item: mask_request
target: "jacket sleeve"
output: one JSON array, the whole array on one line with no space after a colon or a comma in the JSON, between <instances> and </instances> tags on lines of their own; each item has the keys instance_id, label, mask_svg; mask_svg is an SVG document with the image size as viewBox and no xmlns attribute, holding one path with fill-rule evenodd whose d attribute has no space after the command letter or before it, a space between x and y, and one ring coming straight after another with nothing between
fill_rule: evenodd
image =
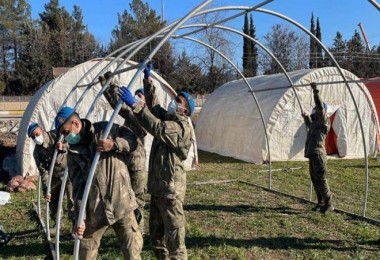
<instances>
[{"instance_id":1,"label":"jacket sleeve","mask_svg":"<svg viewBox=\"0 0 380 260\"><path fill-rule=\"evenodd\" d=\"M129 153L135 150L137 146L137 141L136 137L130 129L126 127L122 126L118 126L114 128L113 138L112 136L112 138L116 146L116 152L123 153Z\"/></svg>"},{"instance_id":2,"label":"jacket sleeve","mask_svg":"<svg viewBox=\"0 0 380 260\"><path fill-rule=\"evenodd\" d=\"M119 87L116 85L111 85L107 90L103 92L103 94L109 103L114 110L119 100L118 94L117 94ZM134 120L133 113L129 107L123 102L122 106L119 112L119 115L123 117L126 120L131 121L135 121L136 123L136 120Z\"/></svg>"},{"instance_id":3,"label":"jacket sleeve","mask_svg":"<svg viewBox=\"0 0 380 260\"><path fill-rule=\"evenodd\" d=\"M311 121L310 115L302 115L303 118L306 126L308 129L310 127Z\"/></svg>"},{"instance_id":4,"label":"jacket sleeve","mask_svg":"<svg viewBox=\"0 0 380 260\"><path fill-rule=\"evenodd\" d=\"M147 131L161 142L165 143L168 146L173 149L178 147L180 138L184 135L184 130L180 124L175 121L163 121L157 118L151 113L149 109L145 108L137 107L134 110L135 116L139 121L140 123Z\"/></svg>"},{"instance_id":5,"label":"jacket sleeve","mask_svg":"<svg viewBox=\"0 0 380 260\"><path fill-rule=\"evenodd\" d=\"M146 105L155 117L162 119L164 118L167 111L163 108L161 106L158 99L156 92L156 88L153 84L152 79L149 78L147 79L144 78L143 80L145 97Z\"/></svg>"},{"instance_id":6,"label":"jacket sleeve","mask_svg":"<svg viewBox=\"0 0 380 260\"><path fill-rule=\"evenodd\" d=\"M324 120L324 116L326 111L325 112L322 103L322 101L319 95L319 90L315 89L317 90L313 90L315 106L316 106L316 114L318 119L320 120Z\"/></svg>"}]
</instances>

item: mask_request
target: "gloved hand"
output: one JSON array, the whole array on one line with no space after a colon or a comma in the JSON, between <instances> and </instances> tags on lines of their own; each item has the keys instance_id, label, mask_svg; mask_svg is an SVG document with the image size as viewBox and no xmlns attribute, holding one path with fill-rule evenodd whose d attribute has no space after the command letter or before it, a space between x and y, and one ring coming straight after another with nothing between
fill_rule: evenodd
<instances>
[{"instance_id":1,"label":"gloved hand","mask_svg":"<svg viewBox=\"0 0 380 260\"><path fill-rule=\"evenodd\" d=\"M111 71L107 71L104 75L104 78L107 80L112 77L112 75Z\"/></svg>"},{"instance_id":2,"label":"gloved hand","mask_svg":"<svg viewBox=\"0 0 380 260\"><path fill-rule=\"evenodd\" d=\"M104 84L105 86L106 80L104 77L105 76L99 76L98 78L99 82L103 88Z\"/></svg>"},{"instance_id":3,"label":"gloved hand","mask_svg":"<svg viewBox=\"0 0 380 260\"><path fill-rule=\"evenodd\" d=\"M152 63L148 63L148 64L144 70L144 78L147 79L150 77L151 70L153 69L153 65Z\"/></svg>"},{"instance_id":4,"label":"gloved hand","mask_svg":"<svg viewBox=\"0 0 380 260\"><path fill-rule=\"evenodd\" d=\"M130 107L132 107L136 102L132 94L128 88L123 86L119 89L118 94L123 101Z\"/></svg>"},{"instance_id":5,"label":"gloved hand","mask_svg":"<svg viewBox=\"0 0 380 260\"><path fill-rule=\"evenodd\" d=\"M314 82L313 82L309 85L311 85L312 90L317 90L317 84Z\"/></svg>"}]
</instances>

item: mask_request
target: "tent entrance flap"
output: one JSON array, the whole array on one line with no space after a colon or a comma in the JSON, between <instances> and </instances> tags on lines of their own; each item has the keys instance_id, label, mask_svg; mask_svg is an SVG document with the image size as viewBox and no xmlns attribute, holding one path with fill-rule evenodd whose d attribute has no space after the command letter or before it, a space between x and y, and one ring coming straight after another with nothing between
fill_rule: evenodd
<instances>
[{"instance_id":1,"label":"tent entrance flap","mask_svg":"<svg viewBox=\"0 0 380 260\"><path fill-rule=\"evenodd\" d=\"M339 153L337 145L337 136L332 126L335 118L336 112L329 117L330 128L327 134L325 142L326 152L327 155L333 155L337 154L339 157Z\"/></svg>"}]
</instances>

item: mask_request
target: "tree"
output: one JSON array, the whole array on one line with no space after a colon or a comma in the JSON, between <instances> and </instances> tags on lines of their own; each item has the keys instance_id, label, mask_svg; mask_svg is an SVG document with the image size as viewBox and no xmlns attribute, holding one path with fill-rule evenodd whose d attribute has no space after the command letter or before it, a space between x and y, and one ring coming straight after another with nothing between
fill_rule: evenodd
<instances>
[{"instance_id":1,"label":"tree","mask_svg":"<svg viewBox=\"0 0 380 260\"><path fill-rule=\"evenodd\" d=\"M251 46L251 51L249 65L250 76L253 77L257 75L258 65L258 50L255 42L253 41L250 42ZM250 19L250 27L249 34L251 38L256 39L256 29L253 22L253 18L251 14Z\"/></svg>"},{"instance_id":2,"label":"tree","mask_svg":"<svg viewBox=\"0 0 380 260\"><path fill-rule=\"evenodd\" d=\"M249 38L243 37L243 59L242 57L243 72L244 76L248 76L248 62L250 58L251 50L251 46ZM244 21L243 32L244 34L250 36L249 29L248 14L246 13L244 17Z\"/></svg>"},{"instance_id":3,"label":"tree","mask_svg":"<svg viewBox=\"0 0 380 260\"><path fill-rule=\"evenodd\" d=\"M176 70L175 76L173 80L173 85L176 90L182 90L187 91L191 93L203 93L202 84L203 78L204 78L200 67L197 65L191 62L191 58L187 54L185 49L180 56L175 64L175 72Z\"/></svg>"},{"instance_id":4,"label":"tree","mask_svg":"<svg viewBox=\"0 0 380 260\"><path fill-rule=\"evenodd\" d=\"M133 0L130 4L130 14L126 9L122 14L118 14L118 25L113 29L110 47L110 52L115 50L127 44L147 37L153 34L165 26L165 23L161 22L161 17L156 15L155 10L151 9L147 3L144 4L141 0ZM157 72L170 82L174 69L174 64L175 60L173 57L173 51L170 44L166 42L160 49L154 57L156 73ZM147 45L142 48L131 60L139 61L145 59L157 44L159 43L160 39L154 39Z\"/></svg>"},{"instance_id":5,"label":"tree","mask_svg":"<svg viewBox=\"0 0 380 260\"><path fill-rule=\"evenodd\" d=\"M286 71L291 71L297 69L302 69L306 68L306 63L304 57L307 56L307 46L306 42L304 38L300 37L293 31L292 31L286 26L279 24L275 24L272 28L271 32L270 32L264 36L265 45L269 49L282 65ZM262 53L260 61L260 65L264 74L270 74L282 72L280 67L275 60L266 53Z\"/></svg>"},{"instance_id":6,"label":"tree","mask_svg":"<svg viewBox=\"0 0 380 260\"><path fill-rule=\"evenodd\" d=\"M316 51L316 42L311 36L310 39L309 56L309 68L315 68L316 66L316 58L315 56L317 52ZM310 24L310 33L314 35L316 34L315 29L314 17L313 12L311 17Z\"/></svg>"},{"instance_id":7,"label":"tree","mask_svg":"<svg viewBox=\"0 0 380 260\"><path fill-rule=\"evenodd\" d=\"M316 60L316 67L319 68L324 67L324 54L321 46L319 43L315 42L315 48L316 56L315 54ZM322 35L320 25L319 18L317 18L316 33L315 35L317 39L321 42L322 42Z\"/></svg>"},{"instance_id":8,"label":"tree","mask_svg":"<svg viewBox=\"0 0 380 260\"><path fill-rule=\"evenodd\" d=\"M252 77L257 75L257 71L258 63L257 59L258 55L257 46L256 48L256 43L250 39L249 39L245 37L243 39L243 74L247 77ZM246 13L245 15L243 31L244 33L254 39L256 38L255 31L255 27L253 23L253 19L251 14L250 16L250 20L248 24L248 17Z\"/></svg>"},{"instance_id":9,"label":"tree","mask_svg":"<svg viewBox=\"0 0 380 260\"><path fill-rule=\"evenodd\" d=\"M214 49L208 48L195 48L195 57L197 58L197 62L202 69L202 71L205 76L205 80L203 84L204 85L205 93L210 93L229 80L236 77L234 70L229 63L213 49L217 50L222 53L230 60L232 60L232 43L225 30L213 27L210 27L198 33L197 37L208 45L213 47ZM212 24L223 19L221 12L212 14L208 14L197 17L197 22L201 24Z\"/></svg>"},{"instance_id":10,"label":"tree","mask_svg":"<svg viewBox=\"0 0 380 260\"><path fill-rule=\"evenodd\" d=\"M17 68L19 57L19 49L26 44L25 37L22 32L22 25L31 21L29 4L24 0L8 0L2 2L0 10L0 65L1 69L0 74L0 84L5 89L5 93L14 93L14 87L12 87L17 81L15 74L18 68Z\"/></svg>"},{"instance_id":11,"label":"tree","mask_svg":"<svg viewBox=\"0 0 380 260\"><path fill-rule=\"evenodd\" d=\"M346 52L346 43L344 39L343 40L343 35L338 31L334 39L332 47L329 48L330 53L334 56L334 58L340 66L340 67L344 68L347 67ZM335 66L330 60L328 63L329 66Z\"/></svg>"},{"instance_id":12,"label":"tree","mask_svg":"<svg viewBox=\"0 0 380 260\"><path fill-rule=\"evenodd\" d=\"M366 73L365 70L366 70L365 57L365 49L364 44L357 30L355 30L354 34L351 39L347 42L347 69L359 77L364 77Z\"/></svg>"}]
</instances>

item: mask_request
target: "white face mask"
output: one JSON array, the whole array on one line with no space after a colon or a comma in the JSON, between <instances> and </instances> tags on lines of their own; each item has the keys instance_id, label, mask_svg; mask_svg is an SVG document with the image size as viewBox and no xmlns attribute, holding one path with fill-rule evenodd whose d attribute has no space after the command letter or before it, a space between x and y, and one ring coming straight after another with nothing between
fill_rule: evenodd
<instances>
[{"instance_id":1,"label":"white face mask","mask_svg":"<svg viewBox=\"0 0 380 260\"><path fill-rule=\"evenodd\" d=\"M173 113L173 114L177 111L178 107L178 102L174 99L169 103L167 111L169 112L167 113Z\"/></svg>"},{"instance_id":2,"label":"white face mask","mask_svg":"<svg viewBox=\"0 0 380 260\"><path fill-rule=\"evenodd\" d=\"M42 145L44 141L43 135L38 135L40 136L36 136L33 140L36 145Z\"/></svg>"},{"instance_id":3,"label":"white face mask","mask_svg":"<svg viewBox=\"0 0 380 260\"><path fill-rule=\"evenodd\" d=\"M140 102L141 100L141 99L137 94L136 96L135 94L134 99L136 102Z\"/></svg>"}]
</instances>

